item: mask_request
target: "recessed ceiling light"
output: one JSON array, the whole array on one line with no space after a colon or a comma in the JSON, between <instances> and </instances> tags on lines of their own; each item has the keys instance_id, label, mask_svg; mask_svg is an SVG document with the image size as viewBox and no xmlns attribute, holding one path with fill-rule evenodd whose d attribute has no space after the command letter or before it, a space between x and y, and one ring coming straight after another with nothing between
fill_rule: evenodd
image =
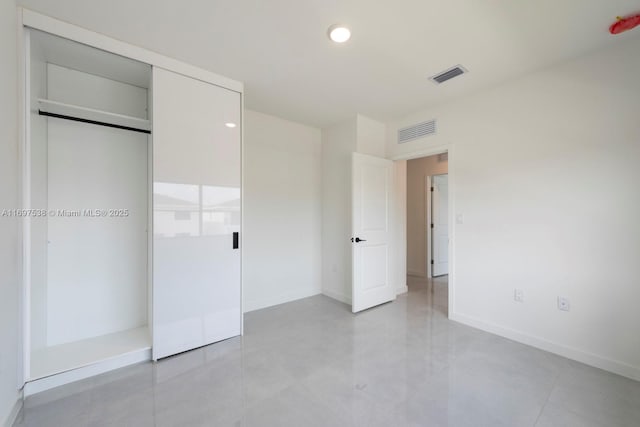
<instances>
[{"instance_id":1,"label":"recessed ceiling light","mask_svg":"<svg viewBox=\"0 0 640 427\"><path fill-rule=\"evenodd\" d=\"M341 43L345 42L349 40L351 36L351 32L346 26L336 24L329 27L328 32L329 38L333 41L337 43Z\"/></svg>"},{"instance_id":2,"label":"recessed ceiling light","mask_svg":"<svg viewBox=\"0 0 640 427\"><path fill-rule=\"evenodd\" d=\"M235 123L231 122L227 122L226 124L225 122L225 126L229 128L235 128L237 125Z\"/></svg>"}]
</instances>

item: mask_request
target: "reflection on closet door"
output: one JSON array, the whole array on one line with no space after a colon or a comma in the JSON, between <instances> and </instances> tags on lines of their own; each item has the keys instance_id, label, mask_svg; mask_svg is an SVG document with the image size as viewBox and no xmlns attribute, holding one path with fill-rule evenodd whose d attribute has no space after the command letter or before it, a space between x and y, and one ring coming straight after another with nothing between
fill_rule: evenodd
<instances>
[{"instance_id":1,"label":"reflection on closet door","mask_svg":"<svg viewBox=\"0 0 640 427\"><path fill-rule=\"evenodd\" d=\"M154 360L239 335L241 329L240 250L234 247L234 233L240 232L240 185L241 179L240 94L229 90L158 68L153 69L153 171L154 176L153 301L153 356Z\"/></svg>"}]
</instances>

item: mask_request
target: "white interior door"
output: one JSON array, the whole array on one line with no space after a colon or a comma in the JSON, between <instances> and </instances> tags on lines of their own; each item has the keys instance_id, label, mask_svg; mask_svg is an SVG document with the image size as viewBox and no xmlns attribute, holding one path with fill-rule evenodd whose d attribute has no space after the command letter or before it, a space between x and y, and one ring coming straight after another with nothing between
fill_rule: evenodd
<instances>
[{"instance_id":1,"label":"white interior door","mask_svg":"<svg viewBox=\"0 0 640 427\"><path fill-rule=\"evenodd\" d=\"M353 272L352 295L352 309L354 313L392 300L396 297L394 290L389 280L390 204L391 179L392 175L392 162L388 160L361 154L353 153L352 160L352 264Z\"/></svg>"},{"instance_id":2,"label":"white interior door","mask_svg":"<svg viewBox=\"0 0 640 427\"><path fill-rule=\"evenodd\" d=\"M240 251L237 244L240 227L241 173L240 94L223 88L154 67L153 74L153 164L154 168L153 309L153 359L158 359L241 334L241 298Z\"/></svg>"},{"instance_id":3,"label":"white interior door","mask_svg":"<svg viewBox=\"0 0 640 427\"><path fill-rule=\"evenodd\" d=\"M432 248L433 264L432 273L433 277L440 276L448 274L448 249L449 245L448 226L448 175L434 175L432 183L433 187L432 196L432 219L433 223L432 238Z\"/></svg>"}]
</instances>

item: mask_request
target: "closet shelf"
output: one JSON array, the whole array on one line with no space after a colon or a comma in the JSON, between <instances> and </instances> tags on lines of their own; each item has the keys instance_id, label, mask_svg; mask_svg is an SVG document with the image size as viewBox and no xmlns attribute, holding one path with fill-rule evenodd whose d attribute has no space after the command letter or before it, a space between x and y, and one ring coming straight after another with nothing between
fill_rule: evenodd
<instances>
[{"instance_id":1,"label":"closet shelf","mask_svg":"<svg viewBox=\"0 0 640 427\"><path fill-rule=\"evenodd\" d=\"M91 338L78 341L34 350L31 357L31 370L30 381L90 365L126 354L151 348L150 330L146 326Z\"/></svg>"},{"instance_id":2,"label":"closet shelf","mask_svg":"<svg viewBox=\"0 0 640 427\"><path fill-rule=\"evenodd\" d=\"M38 99L39 113L43 115L56 117L118 128L146 133L150 133L151 129L151 124L149 120L109 112L60 102L44 99Z\"/></svg>"}]
</instances>

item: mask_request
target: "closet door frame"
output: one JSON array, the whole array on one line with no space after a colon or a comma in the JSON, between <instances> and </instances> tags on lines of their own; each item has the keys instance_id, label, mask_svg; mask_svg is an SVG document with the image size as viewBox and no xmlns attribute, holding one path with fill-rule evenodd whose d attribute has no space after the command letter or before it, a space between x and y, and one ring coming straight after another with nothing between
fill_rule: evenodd
<instances>
[{"instance_id":1,"label":"closet door frame","mask_svg":"<svg viewBox=\"0 0 640 427\"><path fill-rule=\"evenodd\" d=\"M50 17L18 6L16 12L18 39L18 84L20 89L18 99L19 177L18 209L30 209L30 121L30 79L29 75L30 49L29 28L41 31L147 64L153 67L159 67L239 93L240 97L240 137L241 163L240 167L241 181L241 230L244 229L244 125L244 84L234 80L177 60ZM21 258L22 270L21 277L20 310L21 324L20 331L19 360L22 364L18 368L18 388L22 388L30 376L31 337L30 332L31 305L30 292L31 283L30 276L31 267L30 258L30 219L24 216L21 222ZM149 209L148 236L148 278L152 293L153 289L152 243L153 239L153 171L149 167L148 205ZM243 289L242 272L243 233L240 232L240 312L244 313L242 302ZM153 132L148 141L149 166L152 166L153 144ZM151 301L153 295L149 295L149 323L150 333L153 325ZM240 330L243 334L243 316L241 315ZM154 96L152 84L149 89L150 97ZM151 108L148 116L152 122L153 116Z\"/></svg>"}]
</instances>

